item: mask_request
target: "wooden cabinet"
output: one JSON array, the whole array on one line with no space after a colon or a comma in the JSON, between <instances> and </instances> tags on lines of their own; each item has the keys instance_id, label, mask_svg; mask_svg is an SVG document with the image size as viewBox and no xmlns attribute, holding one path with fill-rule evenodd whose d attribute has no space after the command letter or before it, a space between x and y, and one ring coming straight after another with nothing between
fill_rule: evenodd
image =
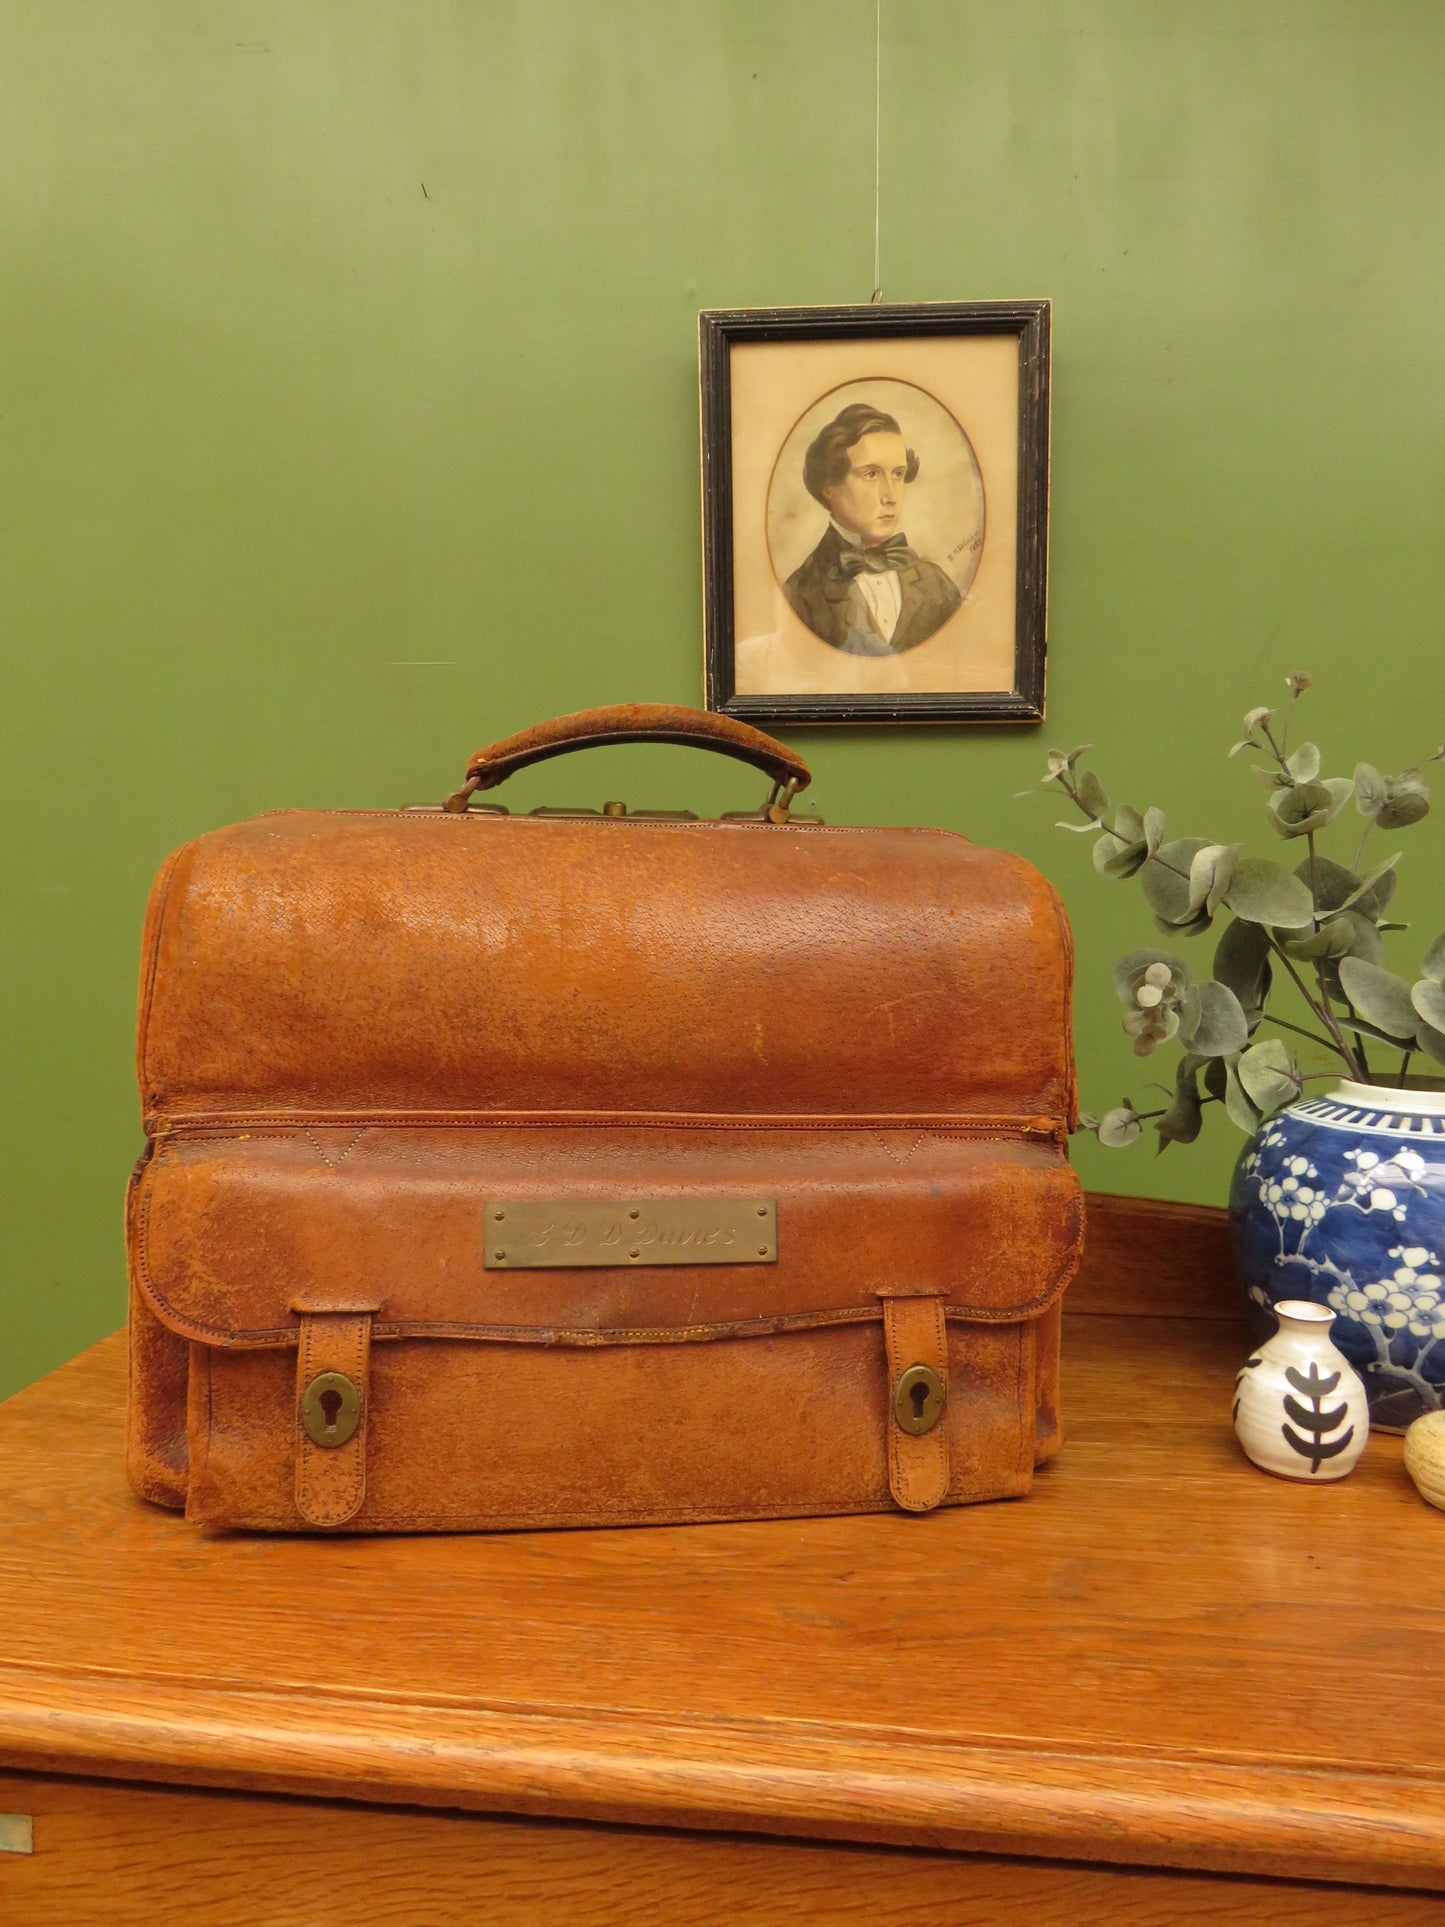
<instances>
[{"instance_id":1,"label":"wooden cabinet","mask_svg":"<svg viewBox=\"0 0 1445 1927\"><path fill-rule=\"evenodd\" d=\"M622 1531L375 1540L212 1539L130 1497L121 1468L124 1341L112 1338L0 1408L0 1809L32 1816L34 1853L0 1851L0 1921L23 1923L442 1922L1129 1921L1445 1921L1445 1517L1423 1506L1402 1472L1399 1439L1375 1438L1349 1481L1323 1489L1268 1479L1242 1460L1228 1426L1232 1375L1242 1355L1214 1214L1097 1200L1089 1264L1064 1331L1067 1446L1027 1499L937 1514Z\"/></svg>"}]
</instances>

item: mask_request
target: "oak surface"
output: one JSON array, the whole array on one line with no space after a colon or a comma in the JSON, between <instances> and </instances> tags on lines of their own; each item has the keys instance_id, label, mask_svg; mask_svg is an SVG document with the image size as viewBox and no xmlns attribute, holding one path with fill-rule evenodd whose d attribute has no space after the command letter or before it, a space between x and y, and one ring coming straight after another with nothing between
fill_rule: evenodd
<instances>
[{"instance_id":1,"label":"oak surface","mask_svg":"<svg viewBox=\"0 0 1445 1927\"><path fill-rule=\"evenodd\" d=\"M31 1927L193 1927L296 1927L313 1919L353 1927L704 1927L775 1927L779 1922L828 1923L828 1927L916 1927L919 1921L974 1927L1189 1927L1189 1923L1286 1927L1439 1927L1443 1904L1437 1895L1071 1863L492 1817L0 1775L0 1800L35 1815L36 1851L31 1857L0 1856L0 1921Z\"/></svg>"},{"instance_id":2,"label":"oak surface","mask_svg":"<svg viewBox=\"0 0 1445 1927\"><path fill-rule=\"evenodd\" d=\"M1086 1236L1081 1265L1064 1301L1070 1313L1196 1317L1239 1322L1241 1297L1234 1273L1227 1210L1217 1207L1095 1192L1086 1194Z\"/></svg>"},{"instance_id":3,"label":"oak surface","mask_svg":"<svg viewBox=\"0 0 1445 1927\"><path fill-rule=\"evenodd\" d=\"M213 1539L132 1499L120 1473L124 1344L110 1339L0 1408L0 1759L12 1768L540 1816L1445 1889L1445 1746L1439 1657L1445 1646L1445 1520L1422 1505L1401 1470L1399 1439L1373 1439L1358 1470L1339 1487L1311 1488L1262 1476L1241 1458L1229 1427L1230 1388L1244 1344L1227 1318L1074 1316L1065 1321L1065 1448L1027 1499L932 1514L662 1529L377 1540Z\"/></svg>"}]
</instances>

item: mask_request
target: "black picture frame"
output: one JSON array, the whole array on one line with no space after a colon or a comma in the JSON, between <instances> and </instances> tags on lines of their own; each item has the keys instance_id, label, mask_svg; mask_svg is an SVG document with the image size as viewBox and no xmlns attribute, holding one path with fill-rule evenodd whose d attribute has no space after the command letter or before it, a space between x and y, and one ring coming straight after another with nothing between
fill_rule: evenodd
<instances>
[{"instance_id":1,"label":"black picture frame","mask_svg":"<svg viewBox=\"0 0 1445 1927\"><path fill-rule=\"evenodd\" d=\"M701 401L706 708L752 722L788 724L941 723L1040 723L1044 718L1047 598L1051 306L1048 300L703 311L698 317ZM735 684L731 351L736 344L1010 335L1018 338L1017 475L1017 545L1013 687L983 692L910 691L881 694L739 694Z\"/></svg>"}]
</instances>

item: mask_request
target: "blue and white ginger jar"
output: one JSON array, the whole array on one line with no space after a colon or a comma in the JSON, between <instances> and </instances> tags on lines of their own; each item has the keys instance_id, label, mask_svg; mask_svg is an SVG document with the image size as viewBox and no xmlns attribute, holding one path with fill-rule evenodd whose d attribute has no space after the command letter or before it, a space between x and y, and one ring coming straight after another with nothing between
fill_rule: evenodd
<instances>
[{"instance_id":1,"label":"blue and white ginger jar","mask_svg":"<svg viewBox=\"0 0 1445 1927\"><path fill-rule=\"evenodd\" d=\"M1269 1307L1282 1300L1312 1300L1335 1313L1334 1341L1365 1381L1374 1429L1402 1432L1418 1415L1445 1405L1445 1093L1408 1091L1343 1082L1326 1097L1303 1099L1266 1123L1251 1141L1236 1170L1230 1204L1236 1260L1257 1339L1275 1326Z\"/></svg>"}]
</instances>

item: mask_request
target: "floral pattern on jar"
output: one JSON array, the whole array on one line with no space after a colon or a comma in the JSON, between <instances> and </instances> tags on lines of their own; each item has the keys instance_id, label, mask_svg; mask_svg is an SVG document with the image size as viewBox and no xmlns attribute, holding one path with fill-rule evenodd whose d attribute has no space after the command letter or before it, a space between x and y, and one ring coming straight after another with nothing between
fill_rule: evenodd
<instances>
[{"instance_id":1,"label":"floral pattern on jar","mask_svg":"<svg viewBox=\"0 0 1445 1927\"><path fill-rule=\"evenodd\" d=\"M1230 1201L1238 1268L1261 1338L1274 1326L1268 1308L1282 1299L1311 1300L1335 1313L1334 1341L1365 1381L1375 1428L1402 1431L1416 1416L1445 1404L1445 1097L1346 1084L1328 1098L1304 1100L1269 1121L1251 1141L1238 1165Z\"/></svg>"}]
</instances>

